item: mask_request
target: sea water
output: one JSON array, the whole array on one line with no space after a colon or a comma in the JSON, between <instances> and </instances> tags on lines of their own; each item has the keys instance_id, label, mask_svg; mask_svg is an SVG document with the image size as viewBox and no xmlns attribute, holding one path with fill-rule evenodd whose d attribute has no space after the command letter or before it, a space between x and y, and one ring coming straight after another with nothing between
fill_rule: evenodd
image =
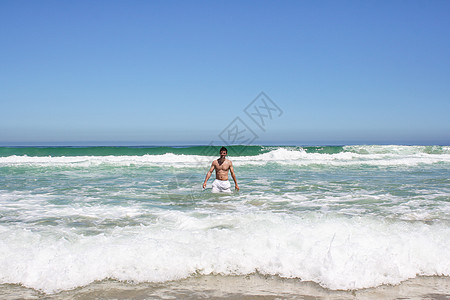
<instances>
[{"instance_id":1,"label":"sea water","mask_svg":"<svg viewBox=\"0 0 450 300\"><path fill-rule=\"evenodd\" d=\"M233 163L240 189L230 194L213 194L210 189L213 178L209 180L206 191L201 189L203 181L212 161L218 157L218 150L210 147L110 147L0 148L0 284L18 284L47 293L55 293L110 279L136 284L173 282L198 276L263 275L318 283L329 290L355 290L400 282L420 276L450 276L450 146L392 146L362 145L337 147L289 147L229 146L229 158Z\"/></svg>"}]
</instances>

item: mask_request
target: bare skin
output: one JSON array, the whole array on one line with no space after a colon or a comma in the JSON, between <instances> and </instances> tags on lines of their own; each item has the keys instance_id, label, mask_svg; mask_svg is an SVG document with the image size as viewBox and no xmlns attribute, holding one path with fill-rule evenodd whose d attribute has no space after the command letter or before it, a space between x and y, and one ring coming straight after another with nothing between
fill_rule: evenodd
<instances>
[{"instance_id":1,"label":"bare skin","mask_svg":"<svg viewBox=\"0 0 450 300\"><path fill-rule=\"evenodd\" d=\"M235 189L239 191L239 188L232 163L230 160L226 159L227 152L225 151L221 151L220 154L220 158L216 160L213 161L211 167L206 176L205 180L203 184L203 188L206 188L207 181L208 181L212 174L213 170L215 170L216 174L216 179L221 180L228 180L228 171L230 171L232 177L235 184Z\"/></svg>"}]
</instances>

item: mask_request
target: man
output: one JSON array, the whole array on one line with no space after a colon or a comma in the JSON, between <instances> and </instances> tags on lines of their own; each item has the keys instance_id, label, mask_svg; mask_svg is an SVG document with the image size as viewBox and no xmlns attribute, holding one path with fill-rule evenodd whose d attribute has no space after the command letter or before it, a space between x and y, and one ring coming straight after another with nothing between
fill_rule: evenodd
<instances>
[{"instance_id":1,"label":"man","mask_svg":"<svg viewBox=\"0 0 450 300\"><path fill-rule=\"evenodd\" d=\"M222 192L231 193L230 189L231 185L228 179L228 171L230 171L235 184L235 189L239 191L239 189L234 171L232 163L230 160L226 159L227 154L227 150L224 146L220 150L220 158L213 161L211 167L206 176L205 180L203 184L203 188L206 188L207 181L208 181L212 174L213 170L217 171L216 172L216 178L212 185L212 192L215 193Z\"/></svg>"}]
</instances>

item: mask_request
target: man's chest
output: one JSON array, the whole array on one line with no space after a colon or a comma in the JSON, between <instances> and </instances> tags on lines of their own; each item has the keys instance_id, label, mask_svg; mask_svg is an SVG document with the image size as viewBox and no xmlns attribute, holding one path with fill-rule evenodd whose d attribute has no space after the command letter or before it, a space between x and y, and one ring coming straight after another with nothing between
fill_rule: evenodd
<instances>
[{"instance_id":1,"label":"man's chest","mask_svg":"<svg viewBox=\"0 0 450 300\"><path fill-rule=\"evenodd\" d=\"M216 170L221 171L228 171L230 167L229 164L225 163L221 164L223 165L218 165L216 166Z\"/></svg>"}]
</instances>

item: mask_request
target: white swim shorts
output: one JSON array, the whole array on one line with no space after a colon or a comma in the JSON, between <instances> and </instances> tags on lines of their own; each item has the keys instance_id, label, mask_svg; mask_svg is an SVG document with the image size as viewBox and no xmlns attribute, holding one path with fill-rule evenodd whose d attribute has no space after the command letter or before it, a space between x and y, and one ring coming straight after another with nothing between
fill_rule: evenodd
<instances>
[{"instance_id":1,"label":"white swim shorts","mask_svg":"<svg viewBox=\"0 0 450 300\"><path fill-rule=\"evenodd\" d=\"M215 193L225 192L226 193L231 193L230 187L232 186L228 180L221 180L215 179L212 185L212 192Z\"/></svg>"}]
</instances>

